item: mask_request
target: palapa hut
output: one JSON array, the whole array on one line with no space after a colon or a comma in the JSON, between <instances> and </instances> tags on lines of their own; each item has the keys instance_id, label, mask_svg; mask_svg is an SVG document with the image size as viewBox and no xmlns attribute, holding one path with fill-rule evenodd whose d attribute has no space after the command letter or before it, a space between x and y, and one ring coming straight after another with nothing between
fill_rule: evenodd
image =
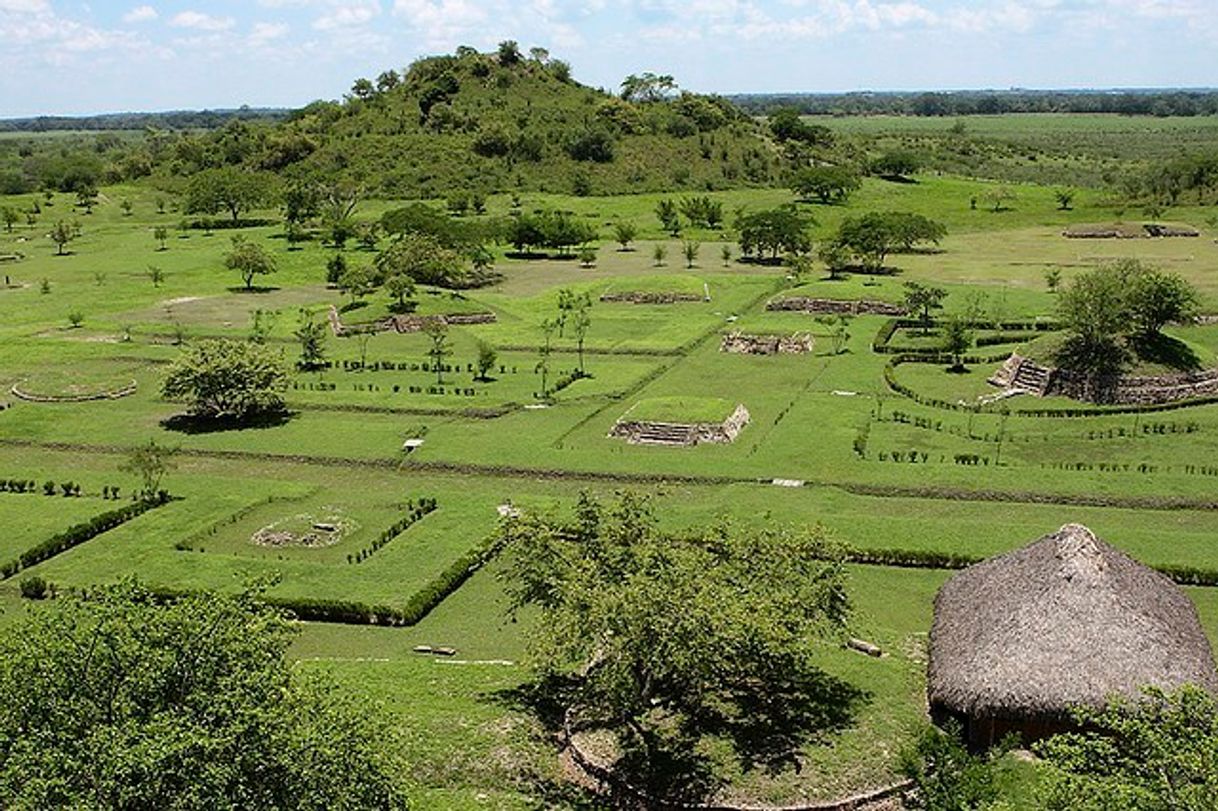
<instances>
[{"instance_id":1,"label":"palapa hut","mask_svg":"<svg viewBox=\"0 0 1218 811\"><path fill-rule=\"evenodd\" d=\"M1070 524L1024 548L974 565L951 578L938 593L930 639L928 695L932 718L939 724L952 717L960 722L970 746L983 750L1013 731L1028 742L1071 728L1070 709L1079 706L1102 707L1113 694L1137 699L1144 685L1172 689L1191 683L1216 692L1218 681L1210 646L1189 598L1164 576L1140 564L1099 539L1085 526Z\"/></svg>"}]
</instances>

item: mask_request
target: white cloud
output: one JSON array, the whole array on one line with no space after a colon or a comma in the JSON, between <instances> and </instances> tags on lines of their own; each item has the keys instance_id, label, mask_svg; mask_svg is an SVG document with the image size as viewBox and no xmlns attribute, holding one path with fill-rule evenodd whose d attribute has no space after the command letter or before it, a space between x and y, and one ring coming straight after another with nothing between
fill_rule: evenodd
<instances>
[{"instance_id":1,"label":"white cloud","mask_svg":"<svg viewBox=\"0 0 1218 811\"><path fill-rule=\"evenodd\" d=\"M255 46L264 44L275 40L279 40L286 36L290 29L288 25L283 23L277 23L260 22L255 23L248 38L250 43Z\"/></svg>"},{"instance_id":2,"label":"white cloud","mask_svg":"<svg viewBox=\"0 0 1218 811\"><path fill-rule=\"evenodd\" d=\"M0 0L0 13L27 14L37 14L48 13L51 11L49 0Z\"/></svg>"},{"instance_id":3,"label":"white cloud","mask_svg":"<svg viewBox=\"0 0 1218 811\"><path fill-rule=\"evenodd\" d=\"M133 8L123 15L122 20L126 23L131 24L151 21L156 20L159 16L158 12L152 6L146 5L142 5Z\"/></svg>"},{"instance_id":4,"label":"white cloud","mask_svg":"<svg viewBox=\"0 0 1218 811\"><path fill-rule=\"evenodd\" d=\"M378 0L357 0L357 2L338 3L330 8L313 22L313 28L319 30L359 27L369 22L381 13L381 8Z\"/></svg>"},{"instance_id":5,"label":"white cloud","mask_svg":"<svg viewBox=\"0 0 1218 811\"><path fill-rule=\"evenodd\" d=\"M188 10L176 14L170 21L170 25L181 28L186 28L205 31L221 31L231 29L235 24L235 20L231 17L217 17L192 10Z\"/></svg>"}]
</instances>

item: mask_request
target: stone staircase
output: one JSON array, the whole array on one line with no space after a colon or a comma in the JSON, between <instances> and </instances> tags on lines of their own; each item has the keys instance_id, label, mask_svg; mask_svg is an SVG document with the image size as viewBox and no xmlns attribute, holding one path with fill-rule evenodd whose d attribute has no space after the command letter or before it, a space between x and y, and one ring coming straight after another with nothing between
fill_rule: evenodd
<instances>
[{"instance_id":1,"label":"stone staircase","mask_svg":"<svg viewBox=\"0 0 1218 811\"><path fill-rule=\"evenodd\" d=\"M1045 367L1025 359L1020 365L1009 386L1010 388L1027 392L1036 396L1043 396L1049 384L1051 377L1051 370Z\"/></svg>"},{"instance_id":2,"label":"stone staircase","mask_svg":"<svg viewBox=\"0 0 1218 811\"><path fill-rule=\"evenodd\" d=\"M637 431L629 440L634 444L677 445L693 445L696 440L696 432L695 427L691 425L654 422L640 423Z\"/></svg>"}]
</instances>

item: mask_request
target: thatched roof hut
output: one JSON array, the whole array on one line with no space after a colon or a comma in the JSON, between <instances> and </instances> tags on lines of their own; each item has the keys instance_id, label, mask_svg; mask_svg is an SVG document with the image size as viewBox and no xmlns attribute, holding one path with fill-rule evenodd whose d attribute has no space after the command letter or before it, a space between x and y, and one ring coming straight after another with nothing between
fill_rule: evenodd
<instances>
[{"instance_id":1,"label":"thatched roof hut","mask_svg":"<svg viewBox=\"0 0 1218 811\"><path fill-rule=\"evenodd\" d=\"M935 721L955 718L961 722L972 746L987 747L1011 731L1033 740L1071 727L1070 709L1077 706L1103 706L1113 694L1137 699L1144 685L1173 689L1188 683L1218 692L1218 679L1210 646L1190 599L1166 577L1142 565L1095 537L1088 528L1072 523L1022 549L984 561L950 578L937 595L930 644L928 698Z\"/></svg>"}]
</instances>

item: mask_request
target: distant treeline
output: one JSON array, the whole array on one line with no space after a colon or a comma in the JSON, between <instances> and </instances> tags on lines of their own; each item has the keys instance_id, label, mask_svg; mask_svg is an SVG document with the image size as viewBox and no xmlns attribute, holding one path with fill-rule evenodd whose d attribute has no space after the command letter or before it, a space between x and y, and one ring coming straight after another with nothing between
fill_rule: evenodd
<instances>
[{"instance_id":1,"label":"distant treeline","mask_svg":"<svg viewBox=\"0 0 1218 811\"><path fill-rule=\"evenodd\" d=\"M217 129L234 120L249 121L279 121L287 118L292 111L283 109L242 107L237 109L189 111L176 111L153 113L115 113L86 116L44 116L28 118L0 119L0 132L104 131L156 129Z\"/></svg>"},{"instance_id":2,"label":"distant treeline","mask_svg":"<svg viewBox=\"0 0 1218 811\"><path fill-rule=\"evenodd\" d=\"M851 116L885 114L921 116L959 116L1016 113L1105 113L1131 115L1176 116L1218 115L1218 89L1193 90L1049 91L1019 90L995 91L909 92L863 92L839 94L745 94L730 96L730 100L750 114L763 115L784 108L793 108L804 114Z\"/></svg>"}]
</instances>

